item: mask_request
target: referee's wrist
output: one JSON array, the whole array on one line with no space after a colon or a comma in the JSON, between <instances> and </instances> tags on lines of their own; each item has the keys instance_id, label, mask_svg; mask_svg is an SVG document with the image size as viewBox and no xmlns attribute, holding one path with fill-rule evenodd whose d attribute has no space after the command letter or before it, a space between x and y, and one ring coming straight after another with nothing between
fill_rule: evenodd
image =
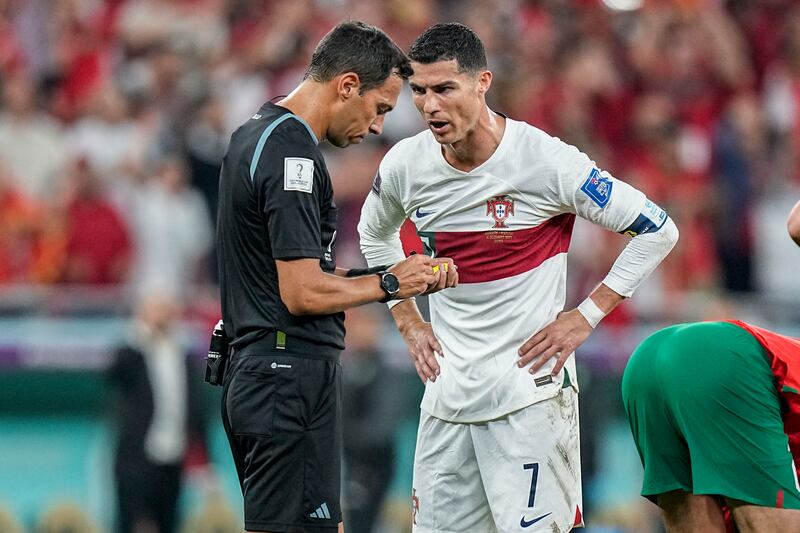
<instances>
[{"instance_id":1,"label":"referee's wrist","mask_svg":"<svg viewBox=\"0 0 800 533\"><path fill-rule=\"evenodd\" d=\"M395 274L389 271L386 270L376 273L379 279L379 285L385 296L378 301L381 303L387 303L396 299L400 290L400 285L399 280Z\"/></svg>"}]
</instances>

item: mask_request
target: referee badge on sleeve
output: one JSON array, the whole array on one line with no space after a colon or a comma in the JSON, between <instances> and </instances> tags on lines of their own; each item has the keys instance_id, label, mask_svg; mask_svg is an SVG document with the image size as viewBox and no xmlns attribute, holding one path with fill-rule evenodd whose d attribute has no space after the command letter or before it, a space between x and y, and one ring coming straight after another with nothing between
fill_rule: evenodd
<instances>
[{"instance_id":1,"label":"referee badge on sleeve","mask_svg":"<svg viewBox=\"0 0 800 533\"><path fill-rule=\"evenodd\" d=\"M284 190L289 191L298 191L307 193L311 193L313 188L314 174L314 161L306 158L292 157L287 157L284 161Z\"/></svg>"}]
</instances>

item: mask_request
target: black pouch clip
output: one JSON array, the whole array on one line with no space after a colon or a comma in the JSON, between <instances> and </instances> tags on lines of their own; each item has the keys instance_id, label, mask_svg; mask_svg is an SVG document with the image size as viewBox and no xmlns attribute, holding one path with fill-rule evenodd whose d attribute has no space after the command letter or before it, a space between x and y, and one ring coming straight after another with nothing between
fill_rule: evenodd
<instances>
[{"instance_id":1,"label":"black pouch clip","mask_svg":"<svg viewBox=\"0 0 800 533\"><path fill-rule=\"evenodd\" d=\"M205 382L217 386L222 386L229 357L229 340L224 329L222 320L219 320L212 332L208 353L206 360Z\"/></svg>"}]
</instances>

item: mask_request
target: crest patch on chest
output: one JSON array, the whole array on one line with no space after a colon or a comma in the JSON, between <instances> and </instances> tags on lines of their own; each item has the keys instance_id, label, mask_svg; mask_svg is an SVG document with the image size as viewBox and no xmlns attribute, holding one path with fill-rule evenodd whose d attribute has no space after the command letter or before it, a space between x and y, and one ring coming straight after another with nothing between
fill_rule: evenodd
<instances>
[{"instance_id":1,"label":"crest patch on chest","mask_svg":"<svg viewBox=\"0 0 800 533\"><path fill-rule=\"evenodd\" d=\"M506 221L508 217L514 215L514 201L509 195L502 195L490 198L487 202L487 216L491 216L494 220L494 224L493 228L507 228Z\"/></svg>"}]
</instances>

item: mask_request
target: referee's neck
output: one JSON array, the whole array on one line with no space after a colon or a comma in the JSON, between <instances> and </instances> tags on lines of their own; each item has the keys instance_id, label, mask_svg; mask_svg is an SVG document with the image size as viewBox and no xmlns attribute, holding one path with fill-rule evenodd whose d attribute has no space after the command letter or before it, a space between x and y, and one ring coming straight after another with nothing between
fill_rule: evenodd
<instances>
[{"instance_id":1,"label":"referee's neck","mask_svg":"<svg viewBox=\"0 0 800 533\"><path fill-rule=\"evenodd\" d=\"M332 96L333 92L327 83L319 83L312 80L305 80L287 96L275 104L286 108L306 122L320 141L324 140L331 120Z\"/></svg>"}]
</instances>

